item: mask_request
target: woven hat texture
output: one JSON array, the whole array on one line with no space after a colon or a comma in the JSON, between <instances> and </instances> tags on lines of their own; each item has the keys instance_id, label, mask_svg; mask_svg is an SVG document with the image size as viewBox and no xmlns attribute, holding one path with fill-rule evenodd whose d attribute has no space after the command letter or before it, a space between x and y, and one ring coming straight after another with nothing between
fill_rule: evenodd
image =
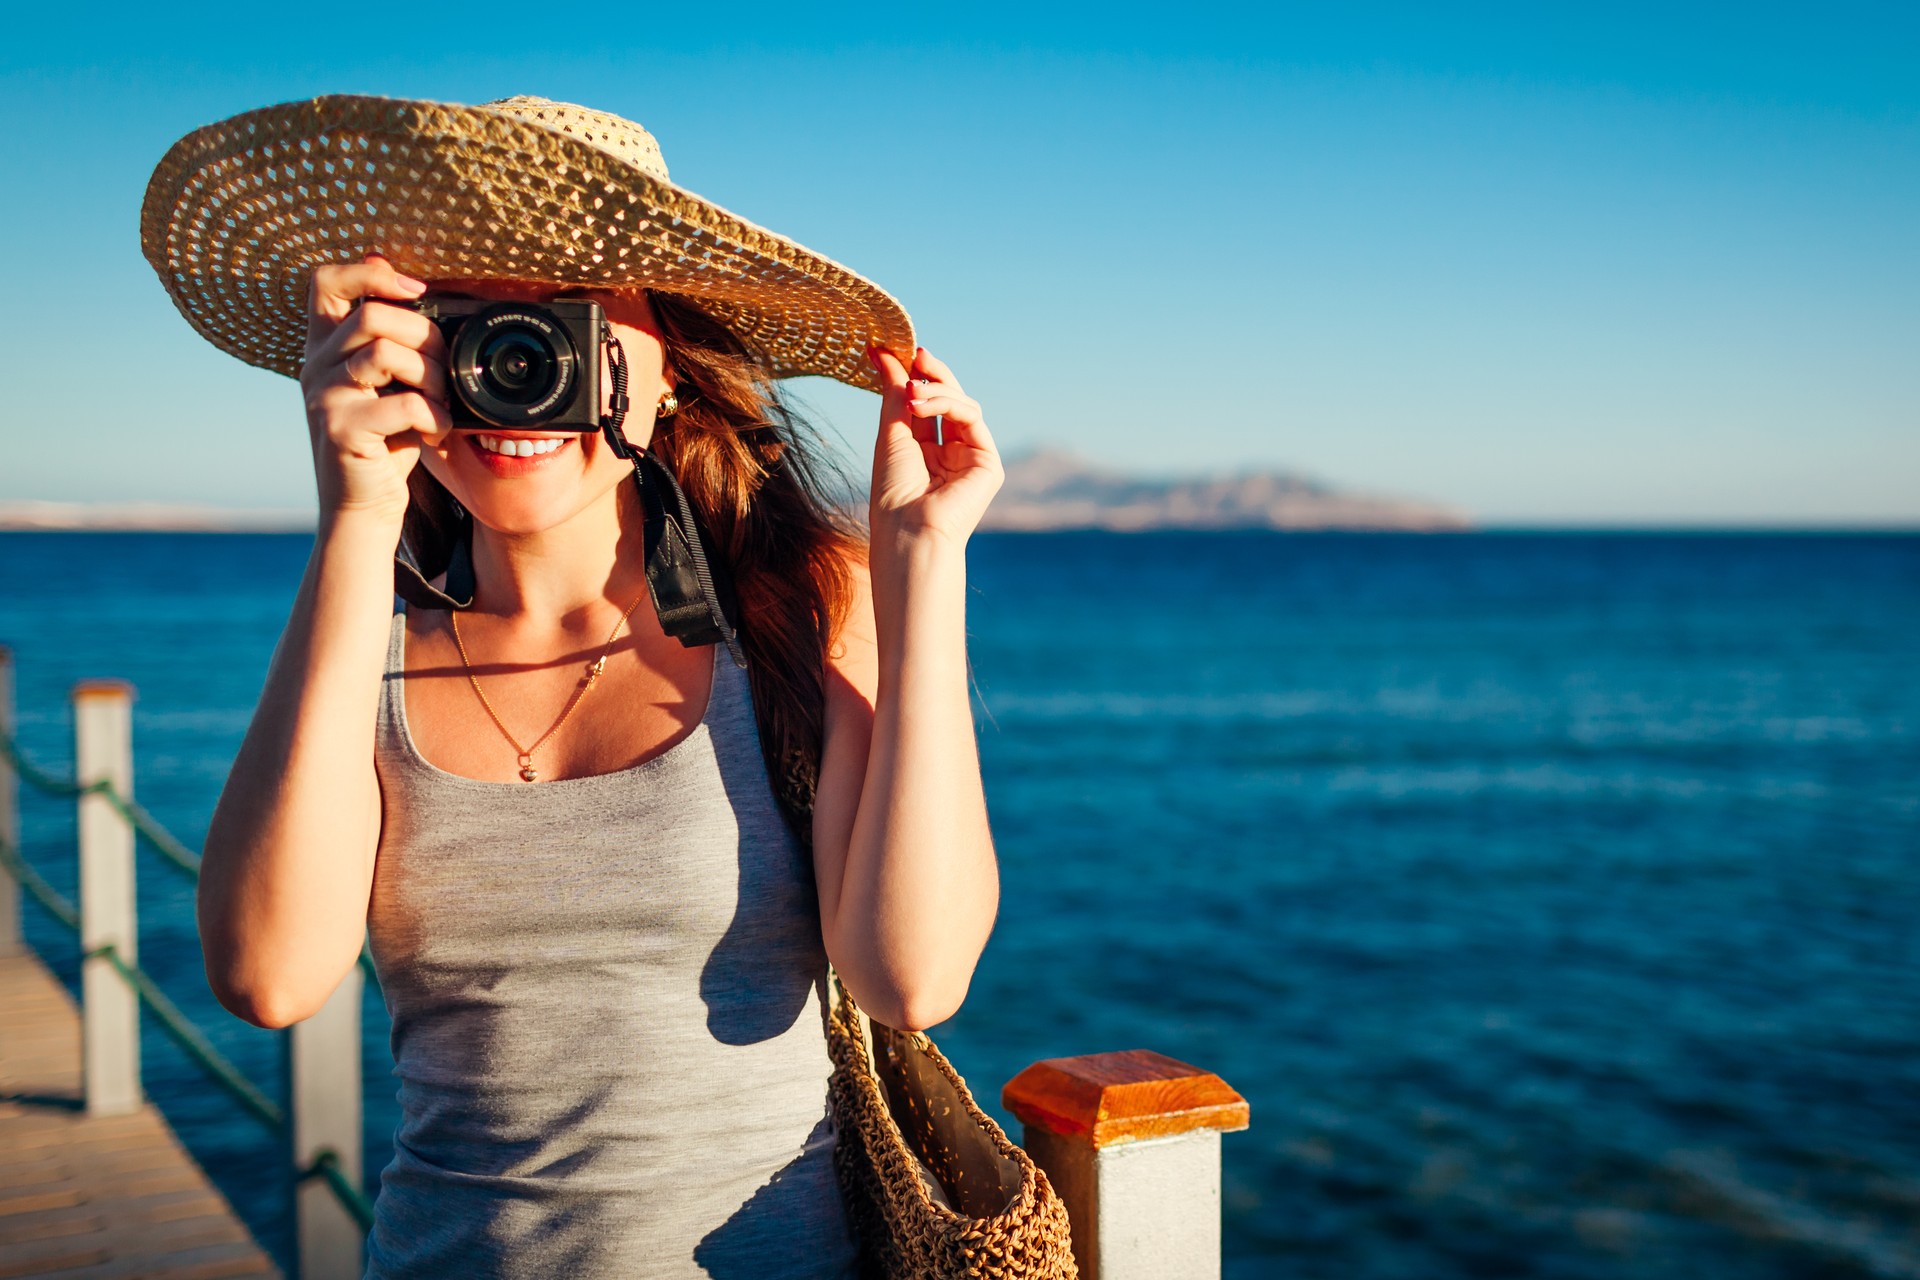
<instances>
[{"instance_id":1,"label":"woven hat texture","mask_svg":"<svg viewBox=\"0 0 1920 1280\"><path fill-rule=\"evenodd\" d=\"M317 264L358 261L368 250L383 253L401 272L421 278L505 278L608 287L647 287L685 296L719 319L765 357L776 377L815 373L876 390L881 386L865 352L878 345L905 356L915 346L911 321L899 303L865 277L671 183L657 143L644 128L615 115L535 97L513 97L477 106L355 95L331 95L253 110L196 130L172 145L149 180L141 215L142 249L183 316L213 344L249 363L295 377L303 365L309 276Z\"/></svg>"}]
</instances>

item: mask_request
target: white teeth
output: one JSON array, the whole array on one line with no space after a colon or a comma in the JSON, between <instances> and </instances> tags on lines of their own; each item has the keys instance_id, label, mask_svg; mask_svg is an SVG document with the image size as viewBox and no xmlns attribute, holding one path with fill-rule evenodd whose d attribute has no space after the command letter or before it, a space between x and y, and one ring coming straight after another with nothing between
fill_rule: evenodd
<instances>
[{"instance_id":1,"label":"white teeth","mask_svg":"<svg viewBox=\"0 0 1920 1280\"><path fill-rule=\"evenodd\" d=\"M476 439L483 449L500 455L524 457L553 452L565 443L565 438L530 439L524 438L511 439L480 434Z\"/></svg>"}]
</instances>

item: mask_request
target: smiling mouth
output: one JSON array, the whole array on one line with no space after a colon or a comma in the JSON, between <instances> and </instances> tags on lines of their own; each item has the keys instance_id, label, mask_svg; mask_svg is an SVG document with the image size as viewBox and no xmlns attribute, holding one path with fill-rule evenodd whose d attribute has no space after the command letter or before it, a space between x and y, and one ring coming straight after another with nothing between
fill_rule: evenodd
<instances>
[{"instance_id":1,"label":"smiling mouth","mask_svg":"<svg viewBox=\"0 0 1920 1280\"><path fill-rule=\"evenodd\" d=\"M552 453L564 447L568 441L577 438L573 435L555 436L507 435L491 433L473 433L470 438L476 448L492 455L506 457L533 457Z\"/></svg>"}]
</instances>

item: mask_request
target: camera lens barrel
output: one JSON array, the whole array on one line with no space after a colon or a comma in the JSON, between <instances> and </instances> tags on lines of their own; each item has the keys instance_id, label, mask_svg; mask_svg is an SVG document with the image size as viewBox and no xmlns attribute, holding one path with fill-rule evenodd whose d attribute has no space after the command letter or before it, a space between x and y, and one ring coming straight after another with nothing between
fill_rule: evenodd
<instances>
[{"instance_id":1,"label":"camera lens barrel","mask_svg":"<svg viewBox=\"0 0 1920 1280\"><path fill-rule=\"evenodd\" d=\"M542 306L520 303L499 303L476 312L461 324L449 354L449 370L459 394L476 416L501 427L523 427L546 422L565 412L574 398L580 378L581 354L567 328Z\"/></svg>"}]
</instances>

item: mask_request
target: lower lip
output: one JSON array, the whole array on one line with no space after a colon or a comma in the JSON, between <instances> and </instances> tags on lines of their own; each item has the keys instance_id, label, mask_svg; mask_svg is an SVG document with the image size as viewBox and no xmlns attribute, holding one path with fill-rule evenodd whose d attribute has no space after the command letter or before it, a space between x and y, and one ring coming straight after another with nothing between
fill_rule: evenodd
<instances>
[{"instance_id":1,"label":"lower lip","mask_svg":"<svg viewBox=\"0 0 1920 1280\"><path fill-rule=\"evenodd\" d=\"M476 434L469 434L466 438L470 448L493 475L504 478L524 476L562 456L577 445L574 437L563 438L559 446L545 453L526 456L510 456L491 452L480 445Z\"/></svg>"}]
</instances>

